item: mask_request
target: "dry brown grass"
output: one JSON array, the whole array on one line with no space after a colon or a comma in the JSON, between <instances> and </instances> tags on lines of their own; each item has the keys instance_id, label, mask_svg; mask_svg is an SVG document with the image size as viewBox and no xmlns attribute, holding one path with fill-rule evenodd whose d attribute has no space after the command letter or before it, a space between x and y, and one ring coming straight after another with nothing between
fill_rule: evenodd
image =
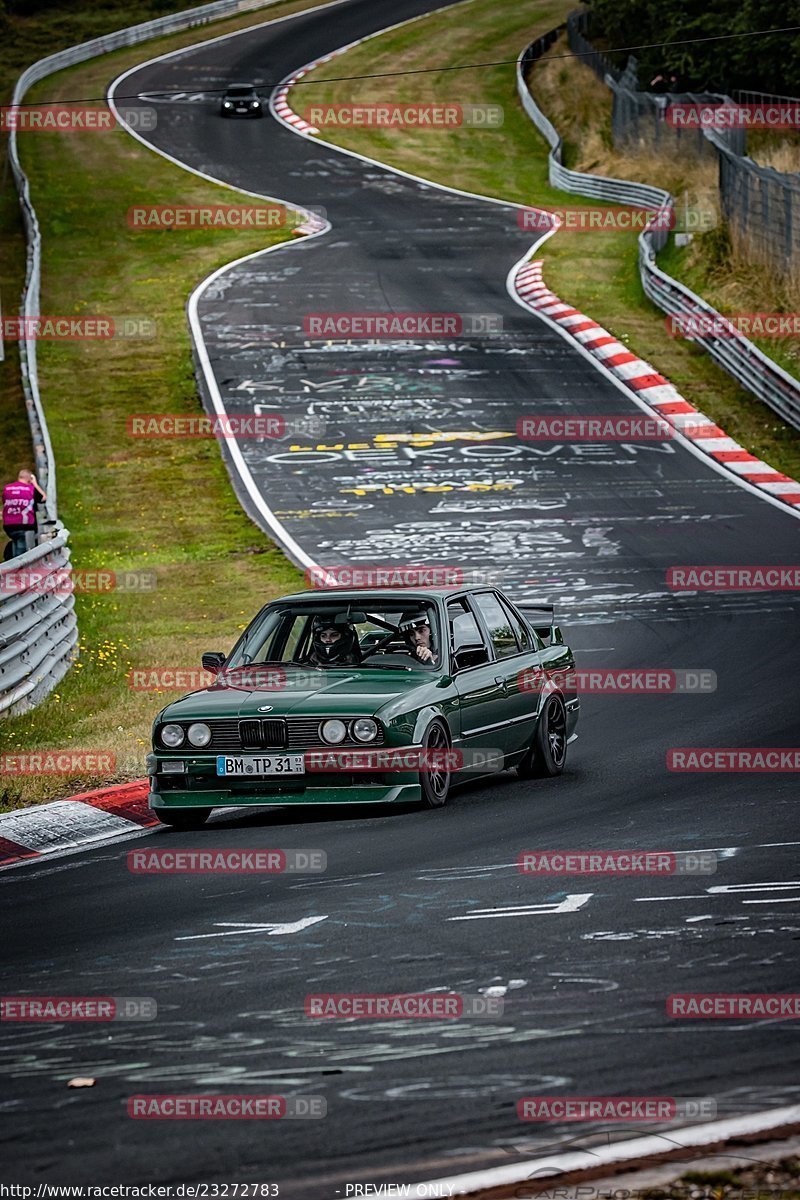
<instances>
[{"instance_id":1,"label":"dry brown grass","mask_svg":"<svg viewBox=\"0 0 800 1200\"><path fill-rule=\"evenodd\" d=\"M614 148L612 136L612 100L610 90L580 60L557 58L567 50L566 38L562 36L534 67L528 78L536 101L560 133L564 144L564 165L574 170L656 185L667 190L682 204L685 198L692 205L712 206L718 212L716 160L696 158L675 152L657 154L647 145L619 150Z\"/></svg>"}]
</instances>

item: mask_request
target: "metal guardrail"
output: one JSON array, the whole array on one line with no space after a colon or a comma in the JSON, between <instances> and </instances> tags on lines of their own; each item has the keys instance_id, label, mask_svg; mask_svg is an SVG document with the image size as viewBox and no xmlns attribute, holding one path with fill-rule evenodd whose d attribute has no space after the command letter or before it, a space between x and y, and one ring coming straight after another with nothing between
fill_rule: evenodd
<instances>
[{"instance_id":1,"label":"metal guardrail","mask_svg":"<svg viewBox=\"0 0 800 1200\"><path fill-rule=\"evenodd\" d=\"M525 79L526 68L541 57L566 27L562 25L532 42L520 55L517 62L517 89L524 110L550 146L548 161L550 185L564 191L612 203L648 208L674 208L674 198L665 190L650 185L587 174L565 168L562 162L562 140L552 124L535 102ZM800 430L800 382L783 369L740 333L726 329L726 335L692 337L722 368L793 427ZM648 298L671 317L709 317L719 329L726 319L703 299L656 266L656 253L668 242L668 230L661 227L643 231L639 236L639 268L643 289Z\"/></svg>"},{"instance_id":2,"label":"metal guardrail","mask_svg":"<svg viewBox=\"0 0 800 1200\"><path fill-rule=\"evenodd\" d=\"M33 707L43 699L61 679L74 661L78 635L73 596L69 589L70 561L67 530L57 524L54 537L28 552L0 565L0 715L12 715ZM44 579L57 571L60 584L48 589Z\"/></svg>"},{"instance_id":3,"label":"metal guardrail","mask_svg":"<svg viewBox=\"0 0 800 1200\"><path fill-rule=\"evenodd\" d=\"M20 712L40 702L64 675L74 659L77 635L73 595L64 597L31 589L12 594L0 591L0 716ZM37 477L47 495L48 523L57 536L0 567L0 590L9 573L69 568L68 531L58 522L55 462L40 393L36 339L26 334L19 340L22 382L32 438ZM57 72L113 50L135 45L157 36L198 27L225 16L241 14L274 4L278 0L214 0L214 2L132 26L60 51L35 62L18 77L11 100L12 106L21 104L32 85ZM8 155L20 202L27 246L26 275L20 311L22 317L35 320L40 313L41 234L27 179L19 158L16 130L9 131Z\"/></svg>"}]
</instances>

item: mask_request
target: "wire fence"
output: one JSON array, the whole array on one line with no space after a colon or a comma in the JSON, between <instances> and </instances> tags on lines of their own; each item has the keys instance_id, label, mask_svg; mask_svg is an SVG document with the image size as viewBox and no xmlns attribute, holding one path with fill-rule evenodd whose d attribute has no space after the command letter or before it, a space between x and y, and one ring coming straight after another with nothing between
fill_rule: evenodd
<instances>
[{"instance_id":1,"label":"wire fence","mask_svg":"<svg viewBox=\"0 0 800 1200\"><path fill-rule=\"evenodd\" d=\"M655 186L583 173L566 168L562 162L562 140L552 123L538 107L527 83L527 70L556 41L564 25L535 40L520 55L517 65L517 89L524 110L549 144L548 171L550 184L559 189L612 203L655 209L674 208L674 199L668 192ZM800 429L800 383L736 330L728 335L702 334L691 338L734 378L796 429ZM668 315L682 319L704 317L710 327L719 330L725 325L724 318L699 296L657 266L656 253L666 245L669 234L662 221L639 235L639 272L645 294Z\"/></svg>"},{"instance_id":2,"label":"wire fence","mask_svg":"<svg viewBox=\"0 0 800 1200\"><path fill-rule=\"evenodd\" d=\"M795 99L756 92L736 92L734 97L718 94L672 93L656 94L639 90L636 59L631 58L622 73L586 39L588 13L572 13L566 22L569 45L612 91L612 134L615 148L653 152L660 155L718 160L720 205L735 244L749 260L769 266L782 276L800 276L800 176L757 164L746 154L747 134L746 127L718 129L697 125L682 127L668 120L667 111L672 106L691 106L697 110L712 105L776 105L798 104Z\"/></svg>"}]
</instances>

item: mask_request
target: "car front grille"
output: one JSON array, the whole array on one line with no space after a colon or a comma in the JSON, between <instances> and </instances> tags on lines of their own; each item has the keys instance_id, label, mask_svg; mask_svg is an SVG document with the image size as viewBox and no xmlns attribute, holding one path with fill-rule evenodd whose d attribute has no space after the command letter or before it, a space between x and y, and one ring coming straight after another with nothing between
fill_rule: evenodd
<instances>
[{"instance_id":1,"label":"car front grille","mask_svg":"<svg viewBox=\"0 0 800 1200\"><path fill-rule=\"evenodd\" d=\"M286 718L250 719L231 719L208 720L213 736L207 750L218 752L235 752L263 750L303 750L321 748L336 749L321 739L319 732L320 724L327 718L323 716L311 717L290 717ZM348 735L339 746L366 748L383 745L383 732L379 729L378 736L373 742L366 744L357 742Z\"/></svg>"}]
</instances>

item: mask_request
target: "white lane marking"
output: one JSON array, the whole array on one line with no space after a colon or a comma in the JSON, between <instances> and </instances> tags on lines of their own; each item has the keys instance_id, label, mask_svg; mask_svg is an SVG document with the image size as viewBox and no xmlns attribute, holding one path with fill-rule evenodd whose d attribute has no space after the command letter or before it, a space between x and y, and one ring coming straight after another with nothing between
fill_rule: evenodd
<instances>
[{"instance_id":1,"label":"white lane marking","mask_svg":"<svg viewBox=\"0 0 800 1200\"><path fill-rule=\"evenodd\" d=\"M800 881L770 881L772 882L717 885L705 889L711 893L734 893L758 891L784 890L800 887Z\"/></svg>"},{"instance_id":2,"label":"white lane marking","mask_svg":"<svg viewBox=\"0 0 800 1200\"><path fill-rule=\"evenodd\" d=\"M681 900L694 900L701 899L703 895L710 896L724 894L737 895L753 892L769 892L795 890L800 889L800 881L780 881L775 882L716 885L703 889L702 893L691 896L685 895L673 896L636 897L634 902L651 902ZM778 899L774 897L762 900L743 900L742 903L765 903L792 902L796 900L800 900L800 896L792 896Z\"/></svg>"},{"instance_id":3,"label":"white lane marking","mask_svg":"<svg viewBox=\"0 0 800 1200\"><path fill-rule=\"evenodd\" d=\"M284 923L248 923L220 922L214 923L218 927L227 927L224 932L176 937L174 940L178 941L241 935L259 933L265 933L269 936L281 936L295 933L327 919L327 915L304 918L294 922Z\"/></svg>"},{"instance_id":4,"label":"white lane marking","mask_svg":"<svg viewBox=\"0 0 800 1200\"><path fill-rule=\"evenodd\" d=\"M569 894L560 903L554 903L531 905L525 905L503 908L474 910L469 914L463 916L446 918L450 921L460 921L489 919L503 917L525 916L574 912L586 905L593 894Z\"/></svg>"}]
</instances>

